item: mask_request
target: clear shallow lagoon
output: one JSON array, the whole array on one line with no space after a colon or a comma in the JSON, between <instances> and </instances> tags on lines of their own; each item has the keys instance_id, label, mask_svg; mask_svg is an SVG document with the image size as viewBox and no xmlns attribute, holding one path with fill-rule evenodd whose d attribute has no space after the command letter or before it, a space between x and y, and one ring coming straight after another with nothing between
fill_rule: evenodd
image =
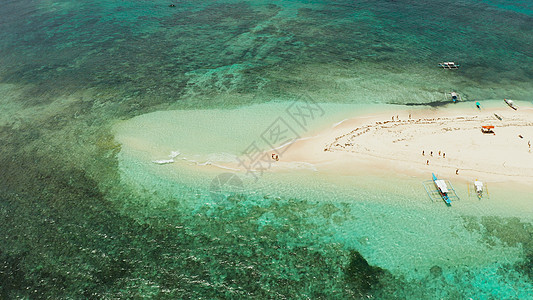
<instances>
[{"instance_id":1,"label":"clear shallow lagoon","mask_svg":"<svg viewBox=\"0 0 533 300\"><path fill-rule=\"evenodd\" d=\"M267 176L256 183L244 182L244 189L227 197L211 197L211 176L185 169L181 173L130 157L114 136L116 123L159 110L186 110L182 116L199 125L188 136L208 132L224 134L223 125L249 128L237 139L198 147L191 138L189 148L207 155L220 144L227 151L245 149L278 112L302 95L324 104L324 113L343 114L325 103L339 103L362 110L386 109L385 104L444 104L444 91L457 90L468 100L502 99L533 100L533 7L528 1L362 1L311 2L283 1L274 4L258 1L197 2L179 1L6 1L0 9L0 152L0 298L109 298L158 297L162 298L265 297L358 298L370 294L377 298L448 299L477 298L528 298L533 276L533 227L530 216L497 212L471 200L462 201L455 210L426 200L417 181L402 178L383 189L359 178L350 189L351 178L317 178L296 172L280 179ZM462 68L449 72L436 68L437 62L454 59ZM219 110L235 109L239 112L229 118ZM254 110L249 104L267 105L270 109ZM187 149L161 149L162 160L170 151ZM507 197L528 197L521 193Z\"/></svg>"}]
</instances>

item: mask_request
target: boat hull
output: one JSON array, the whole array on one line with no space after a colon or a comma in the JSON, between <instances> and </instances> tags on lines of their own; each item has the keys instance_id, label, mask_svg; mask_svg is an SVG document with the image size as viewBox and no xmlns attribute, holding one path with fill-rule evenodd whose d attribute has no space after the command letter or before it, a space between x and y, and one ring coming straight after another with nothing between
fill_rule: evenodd
<instances>
[{"instance_id":1,"label":"boat hull","mask_svg":"<svg viewBox=\"0 0 533 300\"><path fill-rule=\"evenodd\" d=\"M434 173L432 173L433 181L441 197L446 204L446 205L451 206L451 201L447 193L448 192L443 192L443 191L439 185L438 186L437 181L438 179Z\"/></svg>"}]
</instances>

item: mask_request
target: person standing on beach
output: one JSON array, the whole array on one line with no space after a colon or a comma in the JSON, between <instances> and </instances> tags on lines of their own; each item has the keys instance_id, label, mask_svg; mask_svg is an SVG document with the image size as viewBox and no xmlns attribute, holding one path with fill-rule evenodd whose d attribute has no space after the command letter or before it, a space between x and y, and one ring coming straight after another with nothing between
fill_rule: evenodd
<instances>
[{"instance_id":1,"label":"person standing on beach","mask_svg":"<svg viewBox=\"0 0 533 300\"><path fill-rule=\"evenodd\" d=\"M424 149L422 152L423 157L425 154Z\"/></svg>"},{"instance_id":2,"label":"person standing on beach","mask_svg":"<svg viewBox=\"0 0 533 300\"><path fill-rule=\"evenodd\" d=\"M459 169L456 169L456 175L458 175L458 173Z\"/></svg>"},{"instance_id":3,"label":"person standing on beach","mask_svg":"<svg viewBox=\"0 0 533 300\"><path fill-rule=\"evenodd\" d=\"M445 158L445 153L443 153L443 158Z\"/></svg>"},{"instance_id":4,"label":"person standing on beach","mask_svg":"<svg viewBox=\"0 0 533 300\"><path fill-rule=\"evenodd\" d=\"M430 156L432 156L433 152L432 150L430 153Z\"/></svg>"},{"instance_id":5,"label":"person standing on beach","mask_svg":"<svg viewBox=\"0 0 533 300\"><path fill-rule=\"evenodd\" d=\"M429 160L427 160L426 163L426 165L429 165Z\"/></svg>"}]
</instances>

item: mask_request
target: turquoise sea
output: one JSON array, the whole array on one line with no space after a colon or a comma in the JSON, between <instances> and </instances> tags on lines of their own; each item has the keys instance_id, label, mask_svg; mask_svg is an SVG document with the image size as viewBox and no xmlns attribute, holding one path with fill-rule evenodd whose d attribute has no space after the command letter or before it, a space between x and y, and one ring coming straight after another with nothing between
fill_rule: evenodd
<instances>
[{"instance_id":1,"label":"turquoise sea","mask_svg":"<svg viewBox=\"0 0 533 300\"><path fill-rule=\"evenodd\" d=\"M241 299L533 299L533 196L522 189L509 193L495 189L485 202L465 197L451 207L429 201L419 179L395 174L385 180L377 175L317 174L311 166L295 165L293 171L278 173L266 172L256 179L230 170L204 171L195 166L240 156L254 145L265 148L265 129L282 119L297 139L355 115L399 109L433 107L446 108L445 91L458 90L466 101L489 102L506 98L528 103L533 102L533 2L524 0L426 0L322 1L42 0L2 0L0 12L0 299ZM314 104L316 119L303 125L288 115L293 104L302 102ZM459 70L441 70L436 65L444 60L460 63ZM156 164L153 160L166 160L175 155L173 164ZM457 186L458 193L465 195L467 186ZM532 203L519 211L516 203Z\"/></svg>"}]
</instances>

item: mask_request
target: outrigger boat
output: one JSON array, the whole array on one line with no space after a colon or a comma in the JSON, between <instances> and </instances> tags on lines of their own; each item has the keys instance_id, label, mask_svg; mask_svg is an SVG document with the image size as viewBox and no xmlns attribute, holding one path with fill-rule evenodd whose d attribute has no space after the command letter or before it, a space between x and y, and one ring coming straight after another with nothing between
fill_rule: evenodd
<instances>
[{"instance_id":1,"label":"outrigger boat","mask_svg":"<svg viewBox=\"0 0 533 300\"><path fill-rule=\"evenodd\" d=\"M458 93L454 92L448 92L450 93L445 93L445 96L448 101L451 97L451 100L455 103L462 100L461 96Z\"/></svg>"},{"instance_id":2,"label":"outrigger boat","mask_svg":"<svg viewBox=\"0 0 533 300\"><path fill-rule=\"evenodd\" d=\"M476 180L475 182L474 180L474 185L476 192L477 195L479 199L481 199L483 195L483 182Z\"/></svg>"},{"instance_id":3,"label":"outrigger boat","mask_svg":"<svg viewBox=\"0 0 533 300\"><path fill-rule=\"evenodd\" d=\"M518 106L516 106L512 100L510 100L504 99L504 102L510 107L515 110L519 109L518 108Z\"/></svg>"},{"instance_id":4,"label":"outrigger boat","mask_svg":"<svg viewBox=\"0 0 533 300\"><path fill-rule=\"evenodd\" d=\"M485 192L486 192L486 195L489 196L489 194L487 186L481 181L476 179L473 183L474 188L473 192L475 191L476 194L479 200L480 198L480 201L483 197ZM468 185L468 189L469 195L471 194L470 189L470 185Z\"/></svg>"},{"instance_id":5,"label":"outrigger boat","mask_svg":"<svg viewBox=\"0 0 533 300\"><path fill-rule=\"evenodd\" d=\"M452 198L458 200L460 200L456 193L455 190L449 181L441 179L438 179L436 175L432 172L432 180L430 180L423 182L425 188L428 195L433 202L439 199L443 200L447 206L451 206L451 202Z\"/></svg>"},{"instance_id":6,"label":"outrigger boat","mask_svg":"<svg viewBox=\"0 0 533 300\"><path fill-rule=\"evenodd\" d=\"M439 62L439 67L441 67L445 69L458 69L460 65L456 64L454 63L456 62L441 62L440 64Z\"/></svg>"},{"instance_id":7,"label":"outrigger boat","mask_svg":"<svg viewBox=\"0 0 533 300\"><path fill-rule=\"evenodd\" d=\"M451 205L451 201L448 195L449 191L446 184L444 180L440 179L440 180L432 173L433 180L435 185L441 196L443 200L447 205Z\"/></svg>"}]
</instances>

